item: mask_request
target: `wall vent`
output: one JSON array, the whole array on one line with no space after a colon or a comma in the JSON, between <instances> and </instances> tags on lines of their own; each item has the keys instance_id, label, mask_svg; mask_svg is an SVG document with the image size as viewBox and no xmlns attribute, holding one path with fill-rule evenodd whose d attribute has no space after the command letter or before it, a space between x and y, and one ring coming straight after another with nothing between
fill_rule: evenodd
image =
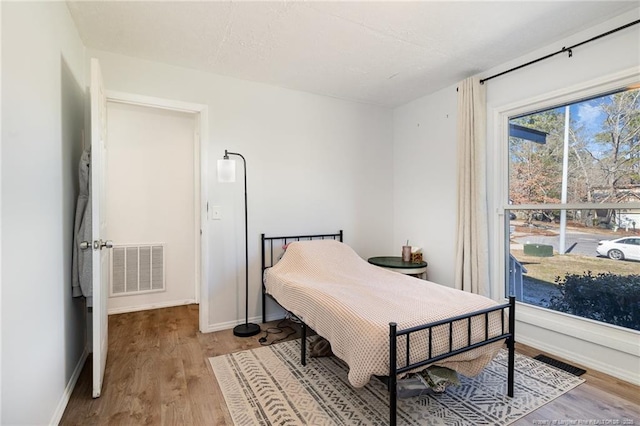
<instances>
[{"instance_id":1,"label":"wall vent","mask_svg":"<svg viewBox=\"0 0 640 426\"><path fill-rule=\"evenodd\" d=\"M111 259L110 292L111 297L153 292L165 291L165 261L164 257L165 249L165 243L156 244L124 245L113 245Z\"/></svg>"}]
</instances>

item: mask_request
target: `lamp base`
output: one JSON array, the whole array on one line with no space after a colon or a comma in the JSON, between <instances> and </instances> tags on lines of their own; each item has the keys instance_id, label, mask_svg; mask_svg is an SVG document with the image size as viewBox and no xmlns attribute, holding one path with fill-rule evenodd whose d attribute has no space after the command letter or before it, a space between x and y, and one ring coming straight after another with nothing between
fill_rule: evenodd
<instances>
[{"instance_id":1,"label":"lamp base","mask_svg":"<svg viewBox=\"0 0 640 426\"><path fill-rule=\"evenodd\" d=\"M234 327L233 332L234 335L240 337L250 337L260 333L261 330L259 325L251 323L242 324Z\"/></svg>"}]
</instances>

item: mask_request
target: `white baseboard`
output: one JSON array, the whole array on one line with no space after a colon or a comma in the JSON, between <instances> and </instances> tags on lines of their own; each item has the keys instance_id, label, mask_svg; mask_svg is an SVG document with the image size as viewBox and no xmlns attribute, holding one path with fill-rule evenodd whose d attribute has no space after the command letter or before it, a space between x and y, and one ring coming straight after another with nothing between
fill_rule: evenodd
<instances>
[{"instance_id":1,"label":"white baseboard","mask_svg":"<svg viewBox=\"0 0 640 426\"><path fill-rule=\"evenodd\" d=\"M186 305L196 303L195 299L188 299L186 300L177 300L164 302L160 303L156 303L133 306L124 307L118 308L110 308L108 311L108 315L117 314L147 310L163 308Z\"/></svg>"},{"instance_id":2,"label":"white baseboard","mask_svg":"<svg viewBox=\"0 0 640 426\"><path fill-rule=\"evenodd\" d=\"M542 341L521 335L516 335L516 341L540 350L575 362L584 366L623 380L636 385L640 385L640 378L634 372L619 368L614 365L597 360L580 353L550 345Z\"/></svg>"},{"instance_id":3,"label":"white baseboard","mask_svg":"<svg viewBox=\"0 0 640 426\"><path fill-rule=\"evenodd\" d=\"M236 326L244 323L244 320L240 320L230 321L212 324L209 324L202 332L204 333L213 332L230 329ZM267 316L266 320L269 321L278 320L283 318L283 313L276 313ZM257 316L255 317L251 317L247 320L251 323L262 325L262 316Z\"/></svg>"},{"instance_id":4,"label":"white baseboard","mask_svg":"<svg viewBox=\"0 0 640 426\"><path fill-rule=\"evenodd\" d=\"M61 420L70 398L89 354L87 348L85 348L65 388L64 392L51 420L49 425L58 425Z\"/></svg>"}]
</instances>

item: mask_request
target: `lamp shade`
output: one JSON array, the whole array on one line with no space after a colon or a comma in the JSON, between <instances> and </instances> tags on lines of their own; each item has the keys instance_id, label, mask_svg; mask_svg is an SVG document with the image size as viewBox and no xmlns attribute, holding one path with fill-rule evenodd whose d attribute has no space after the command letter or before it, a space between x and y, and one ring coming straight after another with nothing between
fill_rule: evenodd
<instances>
[{"instance_id":1,"label":"lamp shade","mask_svg":"<svg viewBox=\"0 0 640 426\"><path fill-rule=\"evenodd\" d=\"M229 159L217 159L217 176L218 182L225 183L231 183L235 182L236 178L236 161Z\"/></svg>"}]
</instances>

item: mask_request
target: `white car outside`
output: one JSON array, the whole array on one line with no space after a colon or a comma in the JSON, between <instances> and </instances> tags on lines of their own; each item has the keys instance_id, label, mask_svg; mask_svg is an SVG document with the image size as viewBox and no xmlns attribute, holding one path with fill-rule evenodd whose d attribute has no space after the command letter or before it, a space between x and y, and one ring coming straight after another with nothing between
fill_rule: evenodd
<instances>
[{"instance_id":1,"label":"white car outside","mask_svg":"<svg viewBox=\"0 0 640 426\"><path fill-rule=\"evenodd\" d=\"M615 260L621 260L625 259L634 260L640 260L640 238L634 237L625 237L613 240L604 240L599 242L596 250L599 255L608 257Z\"/></svg>"}]
</instances>

